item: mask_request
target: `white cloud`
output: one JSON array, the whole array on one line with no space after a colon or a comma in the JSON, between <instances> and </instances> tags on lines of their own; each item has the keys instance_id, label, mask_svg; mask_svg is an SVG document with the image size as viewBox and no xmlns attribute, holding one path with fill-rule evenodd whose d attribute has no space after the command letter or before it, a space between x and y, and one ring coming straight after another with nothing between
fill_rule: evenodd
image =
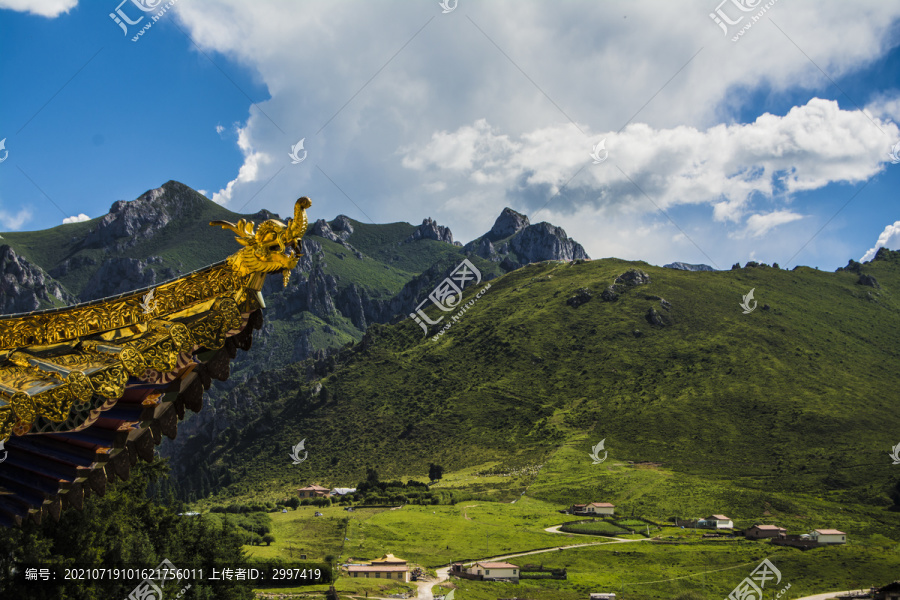
<instances>
[{"instance_id":1,"label":"white cloud","mask_svg":"<svg viewBox=\"0 0 900 600\"><path fill-rule=\"evenodd\" d=\"M218 124L217 124L215 129L217 133L217 134L221 135L225 130L225 129L222 125Z\"/></svg>"},{"instance_id":2,"label":"white cloud","mask_svg":"<svg viewBox=\"0 0 900 600\"><path fill-rule=\"evenodd\" d=\"M254 150L247 134L247 127L238 130L238 145L244 156L244 162L239 171L237 178L229 182L224 189L214 193L211 200L224 206L231 202L234 191L236 185L258 181L260 166L272 162L272 158L265 153Z\"/></svg>"},{"instance_id":3,"label":"white cloud","mask_svg":"<svg viewBox=\"0 0 900 600\"><path fill-rule=\"evenodd\" d=\"M884 169L883 136L859 111L841 111L836 102L814 98L804 106L794 107L784 116L765 114L745 125L717 125L703 131L690 127L655 129L643 124L631 125L620 133L604 132L586 137L566 125L537 129L514 138L497 132L483 119L452 132L438 131L421 148L405 147L402 164L432 178L463 178L476 185L497 184L498 191L539 207L570 180L563 194L597 210L624 203L645 213L682 204L709 204L716 221L740 222L750 210L755 197L786 203L795 192L820 189L834 182L855 183L866 179ZM775 226L802 218L797 214L783 209L754 215L748 219L748 233L761 236ZM610 155L606 163L594 166L589 156L592 140L605 137ZM897 133L896 124L879 122L880 127Z\"/></svg>"},{"instance_id":4,"label":"white cloud","mask_svg":"<svg viewBox=\"0 0 900 600\"><path fill-rule=\"evenodd\" d=\"M747 220L746 234L755 237L760 237L779 225L802 219L804 216L787 210L780 210L764 214L755 214L750 216Z\"/></svg>"},{"instance_id":5,"label":"white cloud","mask_svg":"<svg viewBox=\"0 0 900 600\"><path fill-rule=\"evenodd\" d=\"M900 249L900 221L897 221L891 225L886 226L882 233L880 234L875 246L865 253L860 262L870 261L875 255L879 248L883 247L896 250Z\"/></svg>"},{"instance_id":6,"label":"white cloud","mask_svg":"<svg viewBox=\"0 0 900 600\"><path fill-rule=\"evenodd\" d=\"M2 224L4 230L8 230L12 231L20 229L24 223L31 219L32 214L29 208L23 208L13 215L0 208L0 224Z\"/></svg>"},{"instance_id":7,"label":"white cloud","mask_svg":"<svg viewBox=\"0 0 900 600\"><path fill-rule=\"evenodd\" d=\"M90 217L82 213L78 214L79 215L67 217L63 219L63 224L76 223L90 220Z\"/></svg>"},{"instance_id":8,"label":"white cloud","mask_svg":"<svg viewBox=\"0 0 900 600\"><path fill-rule=\"evenodd\" d=\"M900 13L900 4L869 0L854 3L852 20L843 3L778 3L734 45L708 17L717 2L529 3L516 0L461 4L454 13L442 16L436 2L305 3L295 11L274 0L194 0L176 5L177 16L205 53L225 56L251 71L270 96L248 110L248 120L237 128L244 161L236 177L212 197L218 203L240 206L255 196L252 207L287 213L298 192L313 197L314 210L368 220L345 196L344 192L378 222L417 221L427 214L452 227L457 240L481 235L505 205L533 213L578 174L538 217L563 226L594 255L648 257L635 249L637 228L659 209L697 208L689 222L675 215L686 236L674 238L670 223L662 235L641 237L642 249L662 255L715 246L719 256L748 253L759 238L814 225L815 211L786 206L800 193L867 180L883 169L887 149L897 136L897 94L891 92L868 107L876 126L850 103L839 105L816 97L834 93L833 82L876 64L894 47L892 35ZM736 123L753 106L769 100L781 107L786 98L802 98L794 108ZM303 136L310 157L301 165L289 165L288 148ZM610 159L600 165L590 165L590 148L606 136ZM778 247L767 238L765 246L792 255L796 247ZM676 259L708 263L702 255Z\"/></svg>"},{"instance_id":9,"label":"white cloud","mask_svg":"<svg viewBox=\"0 0 900 600\"><path fill-rule=\"evenodd\" d=\"M26 12L45 17L54 18L63 13L67 13L78 4L78 0L0 0L0 9L7 9L22 12Z\"/></svg>"}]
</instances>

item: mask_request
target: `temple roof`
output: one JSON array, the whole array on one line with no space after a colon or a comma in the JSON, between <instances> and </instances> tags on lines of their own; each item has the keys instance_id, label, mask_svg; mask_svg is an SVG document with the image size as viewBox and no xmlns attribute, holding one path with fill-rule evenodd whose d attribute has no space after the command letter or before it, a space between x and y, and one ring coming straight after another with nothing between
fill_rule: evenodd
<instances>
[{"instance_id":1,"label":"temple roof","mask_svg":"<svg viewBox=\"0 0 900 600\"><path fill-rule=\"evenodd\" d=\"M236 232L243 248L225 261L150 288L69 307L0 317L0 525L19 524L26 515L39 522L46 513L58 519L62 507L81 508L84 496L92 492L103 495L107 481L126 478L139 457L150 462L163 434L173 439L186 408L198 412L212 379L227 380L230 361L239 349L250 350L253 329L261 328L264 302L260 293L267 273L281 271L285 282L299 257L299 242L306 230L308 199L303 197L295 204L295 217L286 224L271 219L256 227L242 219L238 224L213 222Z\"/></svg>"}]
</instances>

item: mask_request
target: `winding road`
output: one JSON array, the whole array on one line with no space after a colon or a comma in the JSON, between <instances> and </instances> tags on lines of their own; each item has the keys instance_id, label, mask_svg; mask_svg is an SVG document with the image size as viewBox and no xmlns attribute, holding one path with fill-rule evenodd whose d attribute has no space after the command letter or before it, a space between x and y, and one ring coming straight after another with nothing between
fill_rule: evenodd
<instances>
[{"instance_id":1,"label":"winding road","mask_svg":"<svg viewBox=\"0 0 900 600\"><path fill-rule=\"evenodd\" d=\"M529 551L518 553L501 555L483 558L476 561L469 561L462 564L467 566L482 561L499 561L524 556L570 549L584 547L608 544L637 542L646 541L645 539L633 540L619 538L615 538L611 541L595 542L554 547ZM418 590L417 596L417 600L433 600L432 587L441 583L449 579L450 566L447 566L436 569L437 577L424 581L416 582ZM549 528L544 530L547 531L554 528ZM558 531L554 531L554 533L563 533Z\"/></svg>"},{"instance_id":2,"label":"winding road","mask_svg":"<svg viewBox=\"0 0 900 600\"><path fill-rule=\"evenodd\" d=\"M650 541L649 538L636 539L632 540L620 538L612 538L612 541L594 542L568 545L489 557L463 563L468 567L476 562L489 561L500 561L525 556L577 548L608 544L627 543ZM436 577L416 582L417 590L416 600L434 600L432 587L449 580L450 565L436 569ZM826 600L845 594L850 594L865 591L863 590L853 590L849 591L839 591L822 593L801 598L796 600ZM570 536L579 535L593 537L598 537L590 534L573 534L559 531L561 524L543 529L547 532ZM370 595L369 600L393 600L388 598L378 598Z\"/></svg>"}]
</instances>

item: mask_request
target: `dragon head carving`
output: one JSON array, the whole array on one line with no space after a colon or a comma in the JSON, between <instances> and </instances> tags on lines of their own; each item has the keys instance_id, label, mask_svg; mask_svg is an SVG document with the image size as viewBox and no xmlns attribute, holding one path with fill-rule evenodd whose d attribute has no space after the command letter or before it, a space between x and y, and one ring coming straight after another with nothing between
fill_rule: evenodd
<instances>
[{"instance_id":1,"label":"dragon head carving","mask_svg":"<svg viewBox=\"0 0 900 600\"><path fill-rule=\"evenodd\" d=\"M275 219L266 220L256 228L253 222L242 219L236 224L224 221L210 221L211 226L219 226L237 233L236 239L244 248L228 257L227 262L231 268L243 275L281 271L285 287L288 283L291 269L295 267L302 254L300 250L300 242L308 227L306 211L311 205L310 198L302 197L295 202L293 218L288 220L287 224Z\"/></svg>"}]
</instances>

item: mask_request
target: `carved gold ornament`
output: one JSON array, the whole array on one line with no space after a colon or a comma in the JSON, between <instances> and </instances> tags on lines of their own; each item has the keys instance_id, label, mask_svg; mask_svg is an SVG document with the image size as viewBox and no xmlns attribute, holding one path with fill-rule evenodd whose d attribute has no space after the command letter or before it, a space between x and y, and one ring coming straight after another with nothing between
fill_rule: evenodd
<instances>
[{"instance_id":1,"label":"carved gold ornament","mask_svg":"<svg viewBox=\"0 0 900 600\"><path fill-rule=\"evenodd\" d=\"M237 233L236 241L246 247L226 259L230 267L243 276L259 273L282 271L284 286L288 283L291 269L295 267L300 257L300 241L308 228L308 219L305 210L312 205L308 197L301 197L295 202L294 217L286 224L278 220L270 219L264 222L254 231L254 223L242 219L236 224L224 221L212 221L210 225L218 225Z\"/></svg>"},{"instance_id":2,"label":"carved gold ornament","mask_svg":"<svg viewBox=\"0 0 900 600\"><path fill-rule=\"evenodd\" d=\"M295 203L294 216L285 223L271 218L258 225L241 218L236 225L222 220L209 223L234 231L242 248L224 261L146 290L60 309L53 309L0 319L0 441L30 432L39 420L37 431L70 430L83 424L84 415L97 407L112 406L124 393L131 377L146 383L163 374L186 369L196 351L221 349L227 338L245 326L246 315L264 306L260 292L266 275L281 270L285 287L300 257L301 241L309 225L306 211L311 205L309 198L301 197Z\"/></svg>"}]
</instances>

